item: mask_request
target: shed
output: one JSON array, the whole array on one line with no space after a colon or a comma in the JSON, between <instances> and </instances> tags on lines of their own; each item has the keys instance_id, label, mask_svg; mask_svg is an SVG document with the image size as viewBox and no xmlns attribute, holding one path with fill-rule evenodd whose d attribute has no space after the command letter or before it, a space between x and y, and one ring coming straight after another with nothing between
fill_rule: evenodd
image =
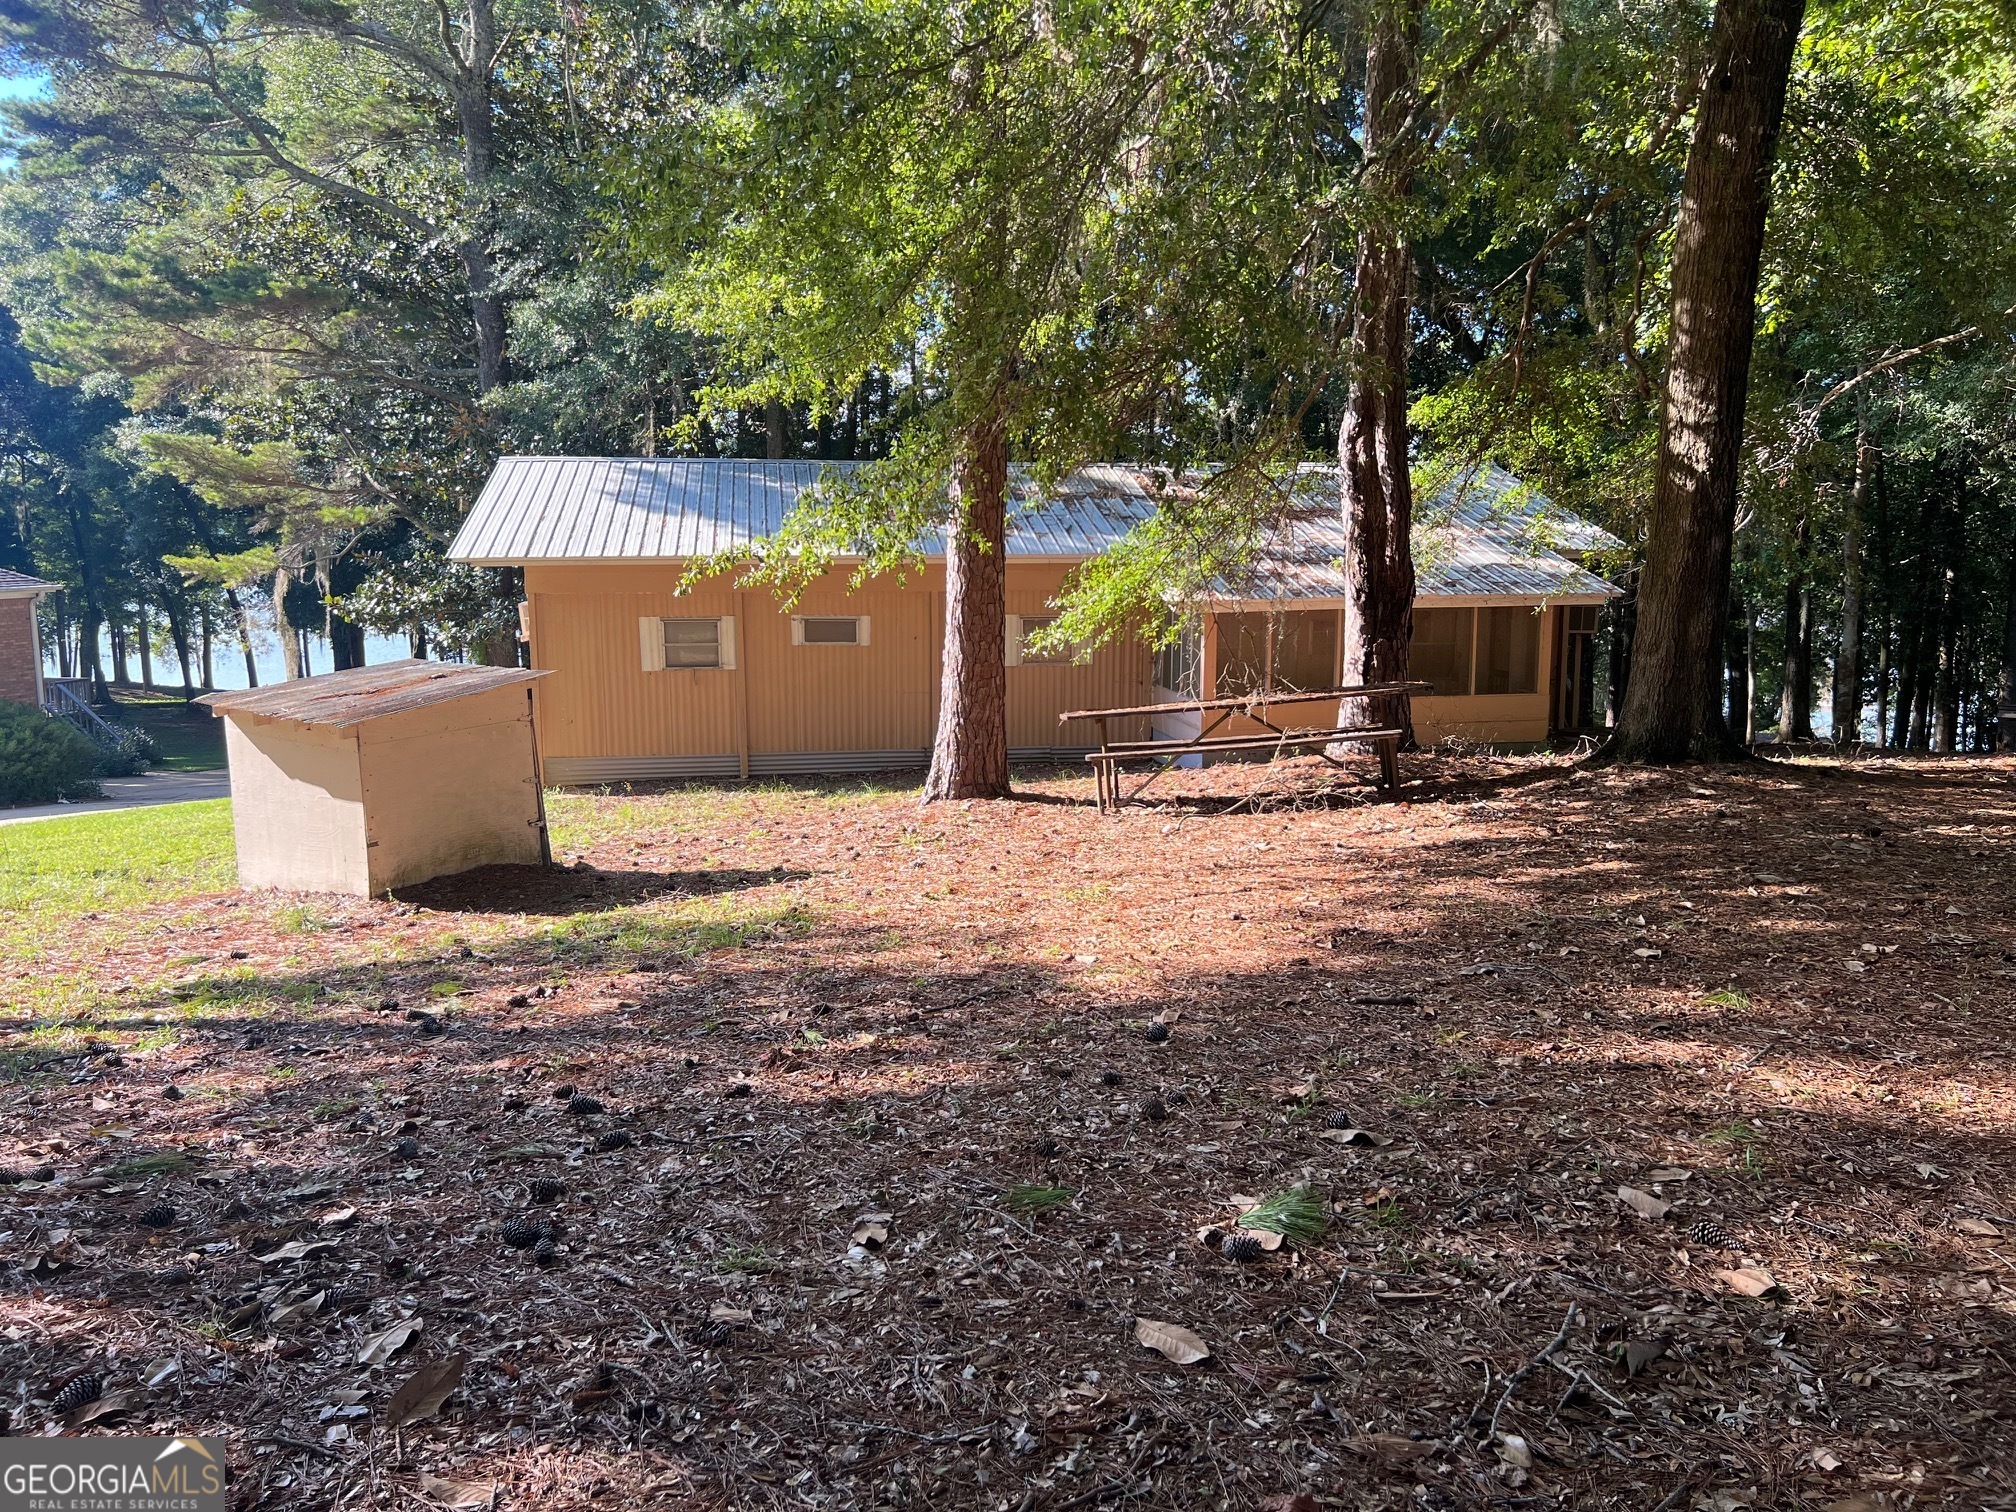
<instances>
[{"instance_id":1,"label":"shed","mask_svg":"<svg viewBox=\"0 0 2016 1512\"><path fill-rule=\"evenodd\" d=\"M36 608L38 599L59 591L59 585L0 567L0 698L40 706L44 700L44 681Z\"/></svg>"},{"instance_id":2,"label":"shed","mask_svg":"<svg viewBox=\"0 0 2016 1512\"><path fill-rule=\"evenodd\" d=\"M248 690L210 694L198 700L225 720L240 885L368 895L489 864L550 864L530 686L543 672L405 660Z\"/></svg>"}]
</instances>

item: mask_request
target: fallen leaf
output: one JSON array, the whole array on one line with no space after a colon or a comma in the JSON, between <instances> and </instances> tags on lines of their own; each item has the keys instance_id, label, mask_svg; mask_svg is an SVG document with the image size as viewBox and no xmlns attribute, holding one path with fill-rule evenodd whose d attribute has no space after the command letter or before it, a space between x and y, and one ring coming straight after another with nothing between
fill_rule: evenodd
<instances>
[{"instance_id":1,"label":"fallen leaf","mask_svg":"<svg viewBox=\"0 0 2016 1512\"><path fill-rule=\"evenodd\" d=\"M1421 1459L1435 1452L1440 1446L1433 1441L1413 1440L1399 1435L1380 1433L1353 1436L1344 1441L1345 1447L1369 1457L1393 1461L1408 1461Z\"/></svg>"},{"instance_id":2,"label":"fallen leaf","mask_svg":"<svg viewBox=\"0 0 2016 1512\"><path fill-rule=\"evenodd\" d=\"M1664 1218L1671 1208L1671 1204L1652 1194L1629 1186L1620 1186L1617 1190L1617 1196L1640 1216L1649 1220L1658 1220Z\"/></svg>"},{"instance_id":3,"label":"fallen leaf","mask_svg":"<svg viewBox=\"0 0 2016 1512\"><path fill-rule=\"evenodd\" d=\"M1625 1346L1622 1360L1627 1376L1635 1377L1640 1374L1652 1363L1664 1355L1667 1348L1667 1340L1661 1339L1633 1340Z\"/></svg>"},{"instance_id":4,"label":"fallen leaf","mask_svg":"<svg viewBox=\"0 0 2016 1512\"><path fill-rule=\"evenodd\" d=\"M1178 1325L1137 1317L1134 1336L1138 1342L1157 1351L1173 1362L1182 1365L1194 1364L1210 1357L1211 1349L1198 1335Z\"/></svg>"},{"instance_id":5,"label":"fallen leaf","mask_svg":"<svg viewBox=\"0 0 2016 1512\"><path fill-rule=\"evenodd\" d=\"M1995 1224L1981 1219L1965 1217L1956 1221L1954 1226L1958 1232L1978 1237L2001 1238L2001 1229Z\"/></svg>"},{"instance_id":6,"label":"fallen leaf","mask_svg":"<svg viewBox=\"0 0 2016 1512\"><path fill-rule=\"evenodd\" d=\"M734 1324L750 1324L753 1320L753 1312L746 1308L738 1308L719 1302L710 1305L709 1316L711 1322Z\"/></svg>"},{"instance_id":7,"label":"fallen leaf","mask_svg":"<svg viewBox=\"0 0 2016 1512\"><path fill-rule=\"evenodd\" d=\"M149 1387L157 1385L177 1373L181 1369L179 1359L172 1357L162 1357L148 1364L141 1375L142 1382Z\"/></svg>"},{"instance_id":8,"label":"fallen leaf","mask_svg":"<svg viewBox=\"0 0 2016 1512\"><path fill-rule=\"evenodd\" d=\"M137 1391L123 1391L106 1394L66 1415L63 1420L68 1426L80 1426L123 1414L144 1401L144 1393Z\"/></svg>"},{"instance_id":9,"label":"fallen leaf","mask_svg":"<svg viewBox=\"0 0 2016 1512\"><path fill-rule=\"evenodd\" d=\"M1734 1270L1718 1270L1713 1274L1736 1292L1753 1297L1762 1297L1777 1288L1778 1284L1770 1272L1759 1267L1745 1267Z\"/></svg>"},{"instance_id":10,"label":"fallen leaf","mask_svg":"<svg viewBox=\"0 0 2016 1512\"><path fill-rule=\"evenodd\" d=\"M1384 1147L1393 1143L1392 1137L1354 1128L1342 1129L1328 1129L1321 1131L1321 1137L1328 1141L1348 1146Z\"/></svg>"},{"instance_id":11,"label":"fallen leaf","mask_svg":"<svg viewBox=\"0 0 2016 1512\"><path fill-rule=\"evenodd\" d=\"M321 1227L332 1229L341 1229L350 1226L356 1218L357 1210L355 1206L342 1206L323 1214L318 1220Z\"/></svg>"},{"instance_id":12,"label":"fallen leaf","mask_svg":"<svg viewBox=\"0 0 2016 1512\"><path fill-rule=\"evenodd\" d=\"M1864 1494L1860 1494L1828 1503L1820 1512L1886 1512L1884 1505L1878 1498Z\"/></svg>"},{"instance_id":13,"label":"fallen leaf","mask_svg":"<svg viewBox=\"0 0 2016 1512\"><path fill-rule=\"evenodd\" d=\"M1687 1168L1669 1167L1658 1167L1649 1171L1647 1179L1655 1183L1681 1182L1690 1179L1693 1172Z\"/></svg>"},{"instance_id":14,"label":"fallen leaf","mask_svg":"<svg viewBox=\"0 0 2016 1512\"><path fill-rule=\"evenodd\" d=\"M255 1256L261 1264L268 1264L305 1259L336 1247L336 1240L309 1240L288 1243L269 1253Z\"/></svg>"},{"instance_id":15,"label":"fallen leaf","mask_svg":"<svg viewBox=\"0 0 2016 1512\"><path fill-rule=\"evenodd\" d=\"M285 1325L311 1318L320 1310L327 1292L318 1290L307 1297L274 1307L268 1315L268 1321L275 1325Z\"/></svg>"},{"instance_id":16,"label":"fallen leaf","mask_svg":"<svg viewBox=\"0 0 2016 1512\"><path fill-rule=\"evenodd\" d=\"M448 1397L460 1383L468 1358L465 1353L456 1353L441 1360L422 1366L400 1386L387 1403L385 1420L388 1427L396 1428L432 1417L437 1414Z\"/></svg>"},{"instance_id":17,"label":"fallen leaf","mask_svg":"<svg viewBox=\"0 0 2016 1512\"><path fill-rule=\"evenodd\" d=\"M1501 1435L1498 1450L1500 1459L1507 1464L1522 1469L1530 1469L1532 1465L1532 1457L1529 1445L1523 1437L1516 1435Z\"/></svg>"},{"instance_id":18,"label":"fallen leaf","mask_svg":"<svg viewBox=\"0 0 2016 1512\"><path fill-rule=\"evenodd\" d=\"M1826 1447L1818 1447L1811 1451L1811 1460L1815 1468L1825 1473L1831 1473L1845 1469L1845 1464L1838 1454Z\"/></svg>"},{"instance_id":19,"label":"fallen leaf","mask_svg":"<svg viewBox=\"0 0 2016 1512\"><path fill-rule=\"evenodd\" d=\"M454 1509L466 1509L490 1506L495 1502L497 1483L464 1482L445 1479L422 1470L417 1487L421 1493L443 1506Z\"/></svg>"},{"instance_id":20,"label":"fallen leaf","mask_svg":"<svg viewBox=\"0 0 2016 1512\"><path fill-rule=\"evenodd\" d=\"M1655 959L1663 956L1663 950L1655 948L1638 948L1633 951L1634 956L1641 959Z\"/></svg>"},{"instance_id":21,"label":"fallen leaf","mask_svg":"<svg viewBox=\"0 0 2016 1512\"><path fill-rule=\"evenodd\" d=\"M852 1243L867 1248L877 1248L887 1242L892 1215L884 1213L866 1214L858 1221L852 1232Z\"/></svg>"},{"instance_id":22,"label":"fallen leaf","mask_svg":"<svg viewBox=\"0 0 2016 1512\"><path fill-rule=\"evenodd\" d=\"M1319 1505L1311 1494L1304 1492L1292 1494L1280 1493L1263 1499L1259 1504L1259 1512L1319 1512Z\"/></svg>"},{"instance_id":23,"label":"fallen leaf","mask_svg":"<svg viewBox=\"0 0 2016 1512\"><path fill-rule=\"evenodd\" d=\"M361 1347L356 1358L359 1364L372 1365L384 1363L408 1345L422 1329L422 1319L410 1318L393 1325L380 1333L368 1338Z\"/></svg>"}]
</instances>

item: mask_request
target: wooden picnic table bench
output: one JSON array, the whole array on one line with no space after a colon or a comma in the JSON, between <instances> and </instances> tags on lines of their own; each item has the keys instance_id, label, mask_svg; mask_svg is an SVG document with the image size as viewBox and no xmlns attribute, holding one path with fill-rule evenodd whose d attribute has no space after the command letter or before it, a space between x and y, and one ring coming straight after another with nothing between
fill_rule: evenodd
<instances>
[{"instance_id":1,"label":"wooden picnic table bench","mask_svg":"<svg viewBox=\"0 0 2016 1512\"><path fill-rule=\"evenodd\" d=\"M1204 753L1317 748L1326 762L1342 767L1324 748L1347 741L1373 745L1380 760L1382 788L1398 787L1397 748L1406 722L1391 717L1393 703L1405 704L1416 691L1427 691L1432 684L1410 681L1302 691L1270 691L1228 698L1179 701L1131 708L1066 712L1060 716L1060 724L1080 720L1096 721L1101 748L1084 756L1094 766L1101 813L1112 812L1139 795L1184 756ZM1108 738L1110 720L1160 716L1174 713L1217 714L1196 736L1182 739L1116 742ZM1379 716L1364 724L1331 724L1324 727L1284 727L1266 716L1280 706L1320 703L1335 705L1346 699L1362 700ZM1153 759L1158 767L1130 793L1122 793L1120 763ZM1237 714L1264 726L1270 734L1213 736L1213 731Z\"/></svg>"}]
</instances>

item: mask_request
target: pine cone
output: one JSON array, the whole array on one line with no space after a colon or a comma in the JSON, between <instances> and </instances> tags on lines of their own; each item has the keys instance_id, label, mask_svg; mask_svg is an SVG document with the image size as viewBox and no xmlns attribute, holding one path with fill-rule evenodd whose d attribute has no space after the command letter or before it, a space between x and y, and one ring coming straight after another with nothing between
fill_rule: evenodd
<instances>
[{"instance_id":1,"label":"pine cone","mask_svg":"<svg viewBox=\"0 0 2016 1512\"><path fill-rule=\"evenodd\" d=\"M1171 1035L1170 1024L1158 1019L1150 1022L1143 1031L1143 1038L1147 1043L1157 1045L1166 1043Z\"/></svg>"},{"instance_id":2,"label":"pine cone","mask_svg":"<svg viewBox=\"0 0 2016 1512\"><path fill-rule=\"evenodd\" d=\"M1062 1147L1055 1139L1046 1137L1036 1141L1032 1148L1035 1155L1045 1160L1057 1158L1062 1152Z\"/></svg>"},{"instance_id":3,"label":"pine cone","mask_svg":"<svg viewBox=\"0 0 2016 1512\"><path fill-rule=\"evenodd\" d=\"M421 1147L417 1139L406 1137L396 1141L391 1148L391 1153L398 1158L411 1160L420 1157Z\"/></svg>"},{"instance_id":4,"label":"pine cone","mask_svg":"<svg viewBox=\"0 0 2016 1512\"><path fill-rule=\"evenodd\" d=\"M557 1245L549 1232L540 1238L532 1250L532 1258L535 1264L543 1268L552 1267L558 1260Z\"/></svg>"},{"instance_id":5,"label":"pine cone","mask_svg":"<svg viewBox=\"0 0 2016 1512\"><path fill-rule=\"evenodd\" d=\"M1120 1085L1122 1079L1119 1072L1110 1069L1101 1072L1099 1079L1102 1086L1115 1087Z\"/></svg>"},{"instance_id":6,"label":"pine cone","mask_svg":"<svg viewBox=\"0 0 2016 1512\"><path fill-rule=\"evenodd\" d=\"M562 1083L553 1089L553 1096L557 1101L565 1102L571 1099L575 1094L576 1089L572 1083Z\"/></svg>"},{"instance_id":7,"label":"pine cone","mask_svg":"<svg viewBox=\"0 0 2016 1512\"><path fill-rule=\"evenodd\" d=\"M158 1273L157 1280L164 1285L180 1286L189 1284L193 1278L193 1273L187 1265L177 1264L168 1267Z\"/></svg>"},{"instance_id":8,"label":"pine cone","mask_svg":"<svg viewBox=\"0 0 2016 1512\"><path fill-rule=\"evenodd\" d=\"M1688 1233L1693 1242L1705 1248L1726 1249L1732 1247L1733 1239L1724 1227L1712 1220L1704 1219L1695 1223Z\"/></svg>"},{"instance_id":9,"label":"pine cone","mask_svg":"<svg viewBox=\"0 0 2016 1512\"><path fill-rule=\"evenodd\" d=\"M1237 1263L1250 1263L1259 1259L1265 1253L1260 1237L1244 1230L1227 1233L1220 1243L1220 1251L1223 1257Z\"/></svg>"},{"instance_id":10,"label":"pine cone","mask_svg":"<svg viewBox=\"0 0 2016 1512\"><path fill-rule=\"evenodd\" d=\"M1326 1128L1336 1130L1348 1129L1355 1126L1355 1121L1353 1117L1348 1111L1341 1109L1330 1111L1325 1120Z\"/></svg>"},{"instance_id":11,"label":"pine cone","mask_svg":"<svg viewBox=\"0 0 2016 1512\"><path fill-rule=\"evenodd\" d=\"M528 1194L531 1201L541 1204L550 1204L557 1201L565 1195L567 1189L564 1182L550 1177L534 1179L529 1185Z\"/></svg>"},{"instance_id":12,"label":"pine cone","mask_svg":"<svg viewBox=\"0 0 2016 1512\"><path fill-rule=\"evenodd\" d=\"M1151 1097L1143 1103L1140 1110L1143 1118L1150 1122L1158 1123L1166 1120L1169 1116L1168 1106L1158 1097Z\"/></svg>"},{"instance_id":13,"label":"pine cone","mask_svg":"<svg viewBox=\"0 0 2016 1512\"><path fill-rule=\"evenodd\" d=\"M569 1114L576 1116L591 1116L605 1112L604 1105L597 1098L583 1094L576 1094L567 1101L566 1110Z\"/></svg>"},{"instance_id":14,"label":"pine cone","mask_svg":"<svg viewBox=\"0 0 2016 1512\"><path fill-rule=\"evenodd\" d=\"M334 1313L358 1308L369 1302L369 1294L363 1289L346 1285L337 1285L326 1290L322 1296L321 1311Z\"/></svg>"},{"instance_id":15,"label":"pine cone","mask_svg":"<svg viewBox=\"0 0 2016 1512\"><path fill-rule=\"evenodd\" d=\"M156 1202L140 1213L137 1220L141 1225L152 1228L166 1228L174 1225L177 1220L177 1211L174 1206L166 1202Z\"/></svg>"},{"instance_id":16,"label":"pine cone","mask_svg":"<svg viewBox=\"0 0 2016 1512\"><path fill-rule=\"evenodd\" d=\"M99 1399L103 1390L103 1381L97 1373L86 1371L71 1379L51 1400L50 1411L57 1416L64 1416Z\"/></svg>"},{"instance_id":17,"label":"pine cone","mask_svg":"<svg viewBox=\"0 0 2016 1512\"><path fill-rule=\"evenodd\" d=\"M620 1129L612 1129L602 1133L597 1140L597 1149L604 1152L618 1150L630 1147L634 1144L634 1138L628 1130Z\"/></svg>"},{"instance_id":18,"label":"pine cone","mask_svg":"<svg viewBox=\"0 0 2016 1512\"><path fill-rule=\"evenodd\" d=\"M500 1236L507 1245L516 1249L530 1249L549 1239L550 1229L544 1224L521 1218L515 1218L506 1221L500 1228Z\"/></svg>"}]
</instances>

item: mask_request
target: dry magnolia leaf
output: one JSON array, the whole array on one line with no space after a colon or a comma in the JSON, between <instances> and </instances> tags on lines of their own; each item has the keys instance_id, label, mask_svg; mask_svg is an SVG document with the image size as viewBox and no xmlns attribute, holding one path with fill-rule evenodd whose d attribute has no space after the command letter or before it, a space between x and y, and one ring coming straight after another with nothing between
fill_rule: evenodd
<instances>
[{"instance_id":1,"label":"dry magnolia leaf","mask_svg":"<svg viewBox=\"0 0 2016 1512\"><path fill-rule=\"evenodd\" d=\"M1667 1346L1665 1339L1635 1340L1625 1346L1622 1361L1627 1375L1634 1377L1640 1374L1652 1363L1665 1354Z\"/></svg>"},{"instance_id":2,"label":"dry magnolia leaf","mask_svg":"<svg viewBox=\"0 0 2016 1512\"><path fill-rule=\"evenodd\" d=\"M304 1298L273 1308L269 1314L269 1322L275 1325L283 1325L311 1318L320 1310L327 1293L319 1290Z\"/></svg>"},{"instance_id":3,"label":"dry magnolia leaf","mask_svg":"<svg viewBox=\"0 0 2016 1512\"><path fill-rule=\"evenodd\" d=\"M862 1216L852 1231L852 1243L867 1248L875 1248L887 1242L890 1222L894 1221L891 1214L875 1213Z\"/></svg>"},{"instance_id":4,"label":"dry magnolia leaf","mask_svg":"<svg viewBox=\"0 0 2016 1512\"><path fill-rule=\"evenodd\" d=\"M68 1426L80 1426L123 1414L141 1403L145 1395L138 1391L123 1391L106 1394L66 1415L63 1420Z\"/></svg>"},{"instance_id":5,"label":"dry magnolia leaf","mask_svg":"<svg viewBox=\"0 0 2016 1512\"><path fill-rule=\"evenodd\" d=\"M494 1505L497 1487L495 1482L484 1483L456 1481L438 1477L423 1470L419 1478L418 1488L421 1494L445 1507L453 1509L468 1509Z\"/></svg>"},{"instance_id":6,"label":"dry magnolia leaf","mask_svg":"<svg viewBox=\"0 0 2016 1512\"><path fill-rule=\"evenodd\" d=\"M1831 1473L1845 1469L1845 1463L1837 1453L1827 1447L1819 1447L1811 1451L1811 1460L1815 1468L1826 1473Z\"/></svg>"},{"instance_id":7,"label":"dry magnolia leaf","mask_svg":"<svg viewBox=\"0 0 2016 1512\"><path fill-rule=\"evenodd\" d=\"M1370 1457L1393 1461L1407 1461L1421 1459L1435 1452L1439 1446L1434 1441L1419 1441L1392 1434L1375 1433L1354 1436L1345 1440L1345 1447Z\"/></svg>"},{"instance_id":8,"label":"dry magnolia leaf","mask_svg":"<svg viewBox=\"0 0 2016 1512\"><path fill-rule=\"evenodd\" d=\"M1178 1325L1138 1317L1135 1326L1135 1336L1138 1342L1157 1351L1173 1362L1182 1365L1197 1363L1211 1356L1210 1347L1195 1333Z\"/></svg>"},{"instance_id":9,"label":"dry magnolia leaf","mask_svg":"<svg viewBox=\"0 0 2016 1512\"><path fill-rule=\"evenodd\" d=\"M1713 1274L1736 1292L1753 1297L1761 1297L1777 1288L1778 1284L1770 1272L1759 1267L1745 1267L1734 1270L1718 1270Z\"/></svg>"},{"instance_id":10,"label":"dry magnolia leaf","mask_svg":"<svg viewBox=\"0 0 2016 1512\"><path fill-rule=\"evenodd\" d=\"M1617 1190L1617 1196L1640 1216L1650 1220L1661 1220L1671 1209L1671 1204L1652 1194L1629 1186L1620 1186Z\"/></svg>"},{"instance_id":11,"label":"dry magnolia leaf","mask_svg":"<svg viewBox=\"0 0 2016 1512\"><path fill-rule=\"evenodd\" d=\"M335 1248L335 1240L311 1240L288 1243L269 1253L255 1257L262 1265L308 1258L323 1251Z\"/></svg>"},{"instance_id":12,"label":"dry magnolia leaf","mask_svg":"<svg viewBox=\"0 0 2016 1512\"><path fill-rule=\"evenodd\" d=\"M422 1328L422 1321L416 1317L402 1321L367 1339L361 1347L356 1358L358 1364L373 1365L387 1361L409 1344Z\"/></svg>"},{"instance_id":13,"label":"dry magnolia leaf","mask_svg":"<svg viewBox=\"0 0 2016 1512\"><path fill-rule=\"evenodd\" d=\"M2001 1230L1996 1224L1980 1219L1969 1217L1964 1217L1957 1220L1954 1226L1958 1232L1977 1237L2001 1238Z\"/></svg>"},{"instance_id":14,"label":"dry magnolia leaf","mask_svg":"<svg viewBox=\"0 0 2016 1512\"><path fill-rule=\"evenodd\" d=\"M386 1426L394 1428L435 1416L460 1382L468 1359L466 1353L457 1353L442 1360L421 1366L393 1395L386 1405Z\"/></svg>"},{"instance_id":15,"label":"dry magnolia leaf","mask_svg":"<svg viewBox=\"0 0 2016 1512\"><path fill-rule=\"evenodd\" d=\"M750 1309L734 1307L724 1303L717 1302L710 1306L709 1317L711 1322L735 1324L747 1324L753 1322L753 1314Z\"/></svg>"},{"instance_id":16,"label":"dry magnolia leaf","mask_svg":"<svg viewBox=\"0 0 2016 1512\"><path fill-rule=\"evenodd\" d=\"M1693 1172L1687 1168L1669 1167L1658 1167L1649 1171L1647 1179L1655 1183L1681 1182L1690 1179Z\"/></svg>"},{"instance_id":17,"label":"dry magnolia leaf","mask_svg":"<svg viewBox=\"0 0 2016 1512\"><path fill-rule=\"evenodd\" d=\"M320 1216L318 1222L321 1227L332 1229L346 1228L353 1223L357 1215L356 1206L343 1206L334 1209Z\"/></svg>"},{"instance_id":18,"label":"dry magnolia leaf","mask_svg":"<svg viewBox=\"0 0 2016 1512\"><path fill-rule=\"evenodd\" d=\"M1532 1457L1529 1445L1523 1437L1516 1435L1501 1435L1498 1451L1500 1459L1507 1464L1517 1468L1530 1469L1532 1465Z\"/></svg>"}]
</instances>

